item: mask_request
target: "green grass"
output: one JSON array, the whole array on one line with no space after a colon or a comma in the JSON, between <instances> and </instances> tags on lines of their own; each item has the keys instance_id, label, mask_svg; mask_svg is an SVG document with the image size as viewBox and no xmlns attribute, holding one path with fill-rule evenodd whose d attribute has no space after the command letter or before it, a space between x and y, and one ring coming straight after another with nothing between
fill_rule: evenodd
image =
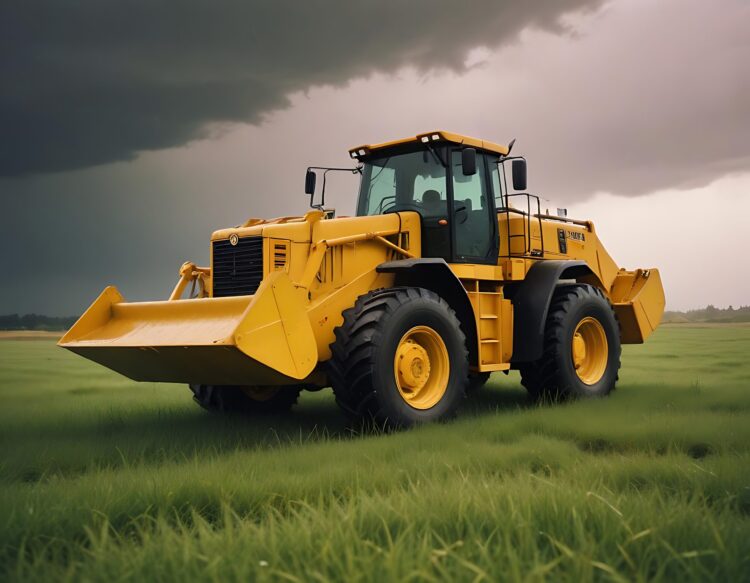
<instances>
[{"instance_id":1,"label":"green grass","mask_svg":"<svg viewBox=\"0 0 750 583\"><path fill-rule=\"evenodd\" d=\"M661 328L647 345L625 347L619 389L608 399L548 407L529 407L516 375L495 375L483 391L469 400L457 421L389 435L357 435L348 431L329 391L305 395L291 416L247 419L209 415L194 406L184 386L133 383L54 346L52 340L0 341L0 577L4 580L249 580L270 581L593 580L750 580L750 326Z\"/></svg>"}]
</instances>

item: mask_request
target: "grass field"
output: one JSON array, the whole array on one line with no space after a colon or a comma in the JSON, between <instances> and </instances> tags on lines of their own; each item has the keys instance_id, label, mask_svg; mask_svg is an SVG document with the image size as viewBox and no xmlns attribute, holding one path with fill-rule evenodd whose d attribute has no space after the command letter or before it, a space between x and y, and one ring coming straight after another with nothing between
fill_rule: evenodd
<instances>
[{"instance_id":1,"label":"grass field","mask_svg":"<svg viewBox=\"0 0 750 583\"><path fill-rule=\"evenodd\" d=\"M750 326L674 326L661 328L648 345L625 347L619 389L609 399L549 407L529 407L516 375L495 375L486 388L468 401L457 421L390 435L355 435L348 431L329 391L305 395L291 416L254 419L228 418L207 414L193 405L186 387L135 383L55 347L53 339L0 339L0 525L0 579L5 580L227 580L292 581L571 580L750 580Z\"/></svg>"}]
</instances>

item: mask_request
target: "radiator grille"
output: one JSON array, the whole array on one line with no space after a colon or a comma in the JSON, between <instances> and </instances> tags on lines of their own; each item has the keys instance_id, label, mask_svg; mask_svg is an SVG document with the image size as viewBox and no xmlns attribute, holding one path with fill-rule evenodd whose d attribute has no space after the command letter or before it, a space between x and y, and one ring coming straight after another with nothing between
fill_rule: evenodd
<instances>
[{"instance_id":1,"label":"radiator grille","mask_svg":"<svg viewBox=\"0 0 750 583\"><path fill-rule=\"evenodd\" d=\"M219 297L250 295L255 293L263 278L263 237L245 237L238 240L237 245L232 246L228 240L213 241L213 297Z\"/></svg>"}]
</instances>

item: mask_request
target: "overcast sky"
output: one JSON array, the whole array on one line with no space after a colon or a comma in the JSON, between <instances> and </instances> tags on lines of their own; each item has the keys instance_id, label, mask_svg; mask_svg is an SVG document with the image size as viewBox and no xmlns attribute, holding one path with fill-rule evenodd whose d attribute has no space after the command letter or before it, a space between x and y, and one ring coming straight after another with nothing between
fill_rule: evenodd
<instances>
[{"instance_id":1,"label":"overcast sky","mask_svg":"<svg viewBox=\"0 0 750 583\"><path fill-rule=\"evenodd\" d=\"M516 151L528 157L530 188L552 208L567 206L573 216L595 219L604 243L622 267L661 267L671 309L750 303L750 283L744 251L750 246L750 7L749 1L551 0L536 3L444 0L359 2L214 1L169 3L150 0L112 4L96 0L65 3L50 1L5 3L0 8L0 247L4 278L0 291L0 313L42 312L57 315L80 313L106 284L116 283L129 299L165 298L184 259L207 263L210 231L255 217L300 214L307 208L301 180L309 164L348 165L347 147L441 128L504 143L516 137ZM353 212L356 182L341 176L331 199L340 212Z\"/></svg>"}]
</instances>

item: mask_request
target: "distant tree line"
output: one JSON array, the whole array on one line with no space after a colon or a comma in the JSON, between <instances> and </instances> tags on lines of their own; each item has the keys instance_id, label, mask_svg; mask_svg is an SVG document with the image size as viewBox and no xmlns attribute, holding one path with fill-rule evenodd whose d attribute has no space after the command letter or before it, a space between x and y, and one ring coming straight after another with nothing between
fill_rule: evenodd
<instances>
[{"instance_id":1,"label":"distant tree line","mask_svg":"<svg viewBox=\"0 0 750 583\"><path fill-rule=\"evenodd\" d=\"M0 330L15 330L63 331L69 329L79 317L74 316L70 317L54 317L36 314L28 314L24 315L13 314L9 315L0 315Z\"/></svg>"},{"instance_id":2,"label":"distant tree line","mask_svg":"<svg viewBox=\"0 0 750 583\"><path fill-rule=\"evenodd\" d=\"M681 323L700 322L721 323L744 322L750 322L750 306L742 306L735 308L731 305L727 308L717 308L713 305L709 305L705 308L685 311L665 311L663 322Z\"/></svg>"}]
</instances>

